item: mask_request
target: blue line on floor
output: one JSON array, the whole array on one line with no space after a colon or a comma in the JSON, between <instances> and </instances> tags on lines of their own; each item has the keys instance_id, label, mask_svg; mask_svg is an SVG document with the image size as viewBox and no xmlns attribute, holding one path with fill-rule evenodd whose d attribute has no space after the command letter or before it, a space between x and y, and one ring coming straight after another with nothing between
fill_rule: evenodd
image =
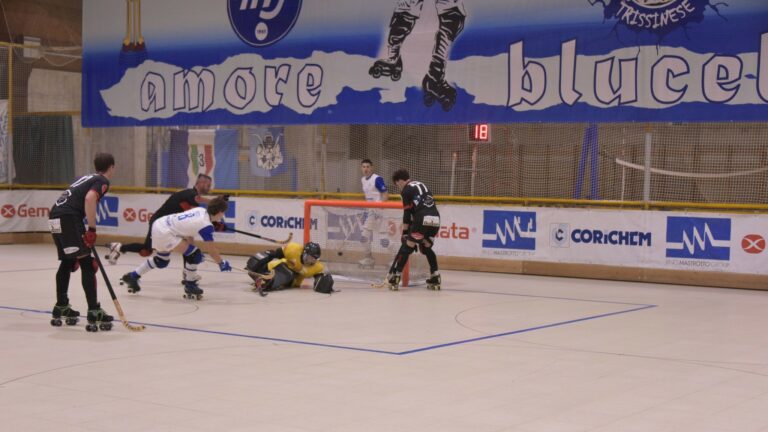
<instances>
[{"instance_id":1,"label":"blue line on floor","mask_svg":"<svg viewBox=\"0 0 768 432\"><path fill-rule=\"evenodd\" d=\"M555 327L601 318L643 310L656 307L656 305L643 305L636 308L586 317L528 328L447 343L435 345L399 352L321 343L286 339L210 330L133 321L134 324L142 324L148 327L152 327L210 334L245 338L285 343L365 352L401 356L480 341ZM6 306L0 306L0 309L45 314L51 314L50 310L39 310ZM121 324L117 320L116 325Z\"/></svg>"}]
</instances>

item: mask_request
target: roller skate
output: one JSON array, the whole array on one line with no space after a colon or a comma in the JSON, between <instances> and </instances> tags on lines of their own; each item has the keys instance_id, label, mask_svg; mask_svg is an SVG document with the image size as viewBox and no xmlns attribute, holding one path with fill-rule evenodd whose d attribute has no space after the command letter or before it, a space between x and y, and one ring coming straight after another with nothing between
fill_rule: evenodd
<instances>
[{"instance_id":1,"label":"roller skate","mask_svg":"<svg viewBox=\"0 0 768 432\"><path fill-rule=\"evenodd\" d=\"M402 71L403 69L402 60L399 56L395 59L382 59L376 60L374 64L369 68L369 73L373 78L377 79L382 76L389 76L392 81L398 81L401 77Z\"/></svg>"},{"instance_id":2,"label":"roller skate","mask_svg":"<svg viewBox=\"0 0 768 432\"><path fill-rule=\"evenodd\" d=\"M399 286L401 279L401 274L400 272L396 272L394 273L390 273L387 277L387 279L385 285L389 290L393 291L397 291L399 290Z\"/></svg>"},{"instance_id":3,"label":"roller skate","mask_svg":"<svg viewBox=\"0 0 768 432\"><path fill-rule=\"evenodd\" d=\"M372 255L368 255L362 259L358 261L358 266L363 269L373 269L375 264L375 260L373 259Z\"/></svg>"},{"instance_id":4,"label":"roller skate","mask_svg":"<svg viewBox=\"0 0 768 432\"><path fill-rule=\"evenodd\" d=\"M88 323L86 326L86 331L91 332L96 332L100 330L105 331L110 331L112 327L113 316L109 315L97 304L97 308L88 310L87 319Z\"/></svg>"},{"instance_id":5,"label":"roller skate","mask_svg":"<svg viewBox=\"0 0 768 432\"><path fill-rule=\"evenodd\" d=\"M52 318L50 324L55 327L59 327L62 326L62 318L64 319L64 323L69 326L72 326L77 324L79 320L80 312L77 311L71 308L69 304L63 306L56 304L52 311Z\"/></svg>"},{"instance_id":6,"label":"roller skate","mask_svg":"<svg viewBox=\"0 0 768 432\"><path fill-rule=\"evenodd\" d=\"M193 300L191 299L197 300L201 300L203 296L203 291L198 285L196 281L184 281L184 292L183 298Z\"/></svg>"},{"instance_id":7,"label":"roller skate","mask_svg":"<svg viewBox=\"0 0 768 432\"><path fill-rule=\"evenodd\" d=\"M441 277L439 273L435 272L426 280L427 287L428 288L426 289L438 291L436 290L441 290Z\"/></svg>"},{"instance_id":8,"label":"roller skate","mask_svg":"<svg viewBox=\"0 0 768 432\"><path fill-rule=\"evenodd\" d=\"M443 110L447 112L451 110L455 103L457 91L447 83L444 78L436 79L429 74L424 77L422 84L422 88L424 93L424 104L429 107L434 104L435 100L439 102Z\"/></svg>"},{"instance_id":9,"label":"roller skate","mask_svg":"<svg viewBox=\"0 0 768 432\"><path fill-rule=\"evenodd\" d=\"M120 282L121 285L128 285L128 290L127 288L128 293L138 293L141 289L141 288L138 282L141 276L140 276L135 272L127 273L121 277Z\"/></svg>"},{"instance_id":10,"label":"roller skate","mask_svg":"<svg viewBox=\"0 0 768 432\"><path fill-rule=\"evenodd\" d=\"M108 248L109 246L109 252L106 257L110 265L115 265L118 259L121 255L120 249L122 244L118 242L112 242L114 243L109 243Z\"/></svg>"},{"instance_id":11,"label":"roller skate","mask_svg":"<svg viewBox=\"0 0 768 432\"><path fill-rule=\"evenodd\" d=\"M265 274L261 273L254 272L249 270L248 274L253 280L252 290L258 292L260 296L265 297L268 295L268 283L274 276L274 272L270 272Z\"/></svg>"}]
</instances>

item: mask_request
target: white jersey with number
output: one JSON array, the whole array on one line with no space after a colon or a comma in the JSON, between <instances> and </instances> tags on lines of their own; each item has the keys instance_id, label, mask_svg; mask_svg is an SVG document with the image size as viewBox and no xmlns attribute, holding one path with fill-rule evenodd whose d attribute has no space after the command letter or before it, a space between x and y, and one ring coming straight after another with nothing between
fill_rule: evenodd
<instances>
[{"instance_id":1,"label":"white jersey with number","mask_svg":"<svg viewBox=\"0 0 768 432\"><path fill-rule=\"evenodd\" d=\"M213 241L213 237L214 229L206 209L201 207L199 207L180 213L173 214L159 218L152 225L152 242L155 249L161 252L168 252L172 250L185 238L193 238L197 236L201 237L205 241Z\"/></svg>"},{"instance_id":2,"label":"white jersey with number","mask_svg":"<svg viewBox=\"0 0 768 432\"><path fill-rule=\"evenodd\" d=\"M382 201L382 193L386 193L388 191L385 183L383 178L377 174L373 174L369 177L363 176L361 179L362 187L365 197L367 201Z\"/></svg>"}]
</instances>

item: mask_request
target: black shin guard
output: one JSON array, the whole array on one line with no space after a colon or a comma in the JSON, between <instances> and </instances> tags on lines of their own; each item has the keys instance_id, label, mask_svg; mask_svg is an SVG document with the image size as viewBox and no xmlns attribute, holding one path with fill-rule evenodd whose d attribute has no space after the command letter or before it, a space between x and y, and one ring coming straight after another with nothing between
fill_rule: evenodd
<instances>
[{"instance_id":1,"label":"black shin guard","mask_svg":"<svg viewBox=\"0 0 768 432\"><path fill-rule=\"evenodd\" d=\"M85 257L79 258L80 267L82 275L82 283L89 309L93 309L98 308L97 289L96 275L97 265L90 255Z\"/></svg>"},{"instance_id":2,"label":"black shin guard","mask_svg":"<svg viewBox=\"0 0 768 432\"><path fill-rule=\"evenodd\" d=\"M413 253L414 249L410 247L406 244L402 244L393 263L393 270L401 274L405 266L411 253Z\"/></svg>"},{"instance_id":3,"label":"black shin guard","mask_svg":"<svg viewBox=\"0 0 768 432\"><path fill-rule=\"evenodd\" d=\"M438 270L437 258L435 253L431 247L425 247L421 246L421 251L426 257L429 265L431 274L437 272Z\"/></svg>"},{"instance_id":4,"label":"black shin guard","mask_svg":"<svg viewBox=\"0 0 768 432\"><path fill-rule=\"evenodd\" d=\"M60 263L59 269L56 274L56 282L57 304L62 305L66 305L69 303L68 296L68 289L70 278L70 274L76 269L77 263L76 261L68 259L63 259Z\"/></svg>"}]
</instances>

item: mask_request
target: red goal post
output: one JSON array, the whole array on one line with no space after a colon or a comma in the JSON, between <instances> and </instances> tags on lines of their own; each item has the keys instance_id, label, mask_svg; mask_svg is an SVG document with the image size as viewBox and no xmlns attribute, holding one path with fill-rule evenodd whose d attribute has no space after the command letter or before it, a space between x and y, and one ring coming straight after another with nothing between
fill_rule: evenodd
<instances>
[{"instance_id":1,"label":"red goal post","mask_svg":"<svg viewBox=\"0 0 768 432\"><path fill-rule=\"evenodd\" d=\"M385 202L354 200L331 200L309 199L304 202L304 234L303 239L305 244L310 241L318 241L323 249L322 260L332 267L335 263L342 276L346 276L343 270L351 268L347 256L360 257L360 252L353 251L347 255L347 249L351 246L359 246L359 242L349 243L345 240L340 242L342 246L336 246L337 256L331 252L326 254L324 240L328 239L327 227L317 227L317 231L326 232L324 237L312 238L312 222L316 217L317 208L336 209L348 209L352 211L356 209L403 210L402 202L390 201ZM379 282L384 277L395 256L396 252L392 253L390 249L389 254L385 251L379 251L378 255L390 255L388 256L380 256L376 278ZM402 276L402 286L408 286L410 278L411 268L410 261L414 259L413 255L404 269ZM402 213L397 213L397 243L391 246L399 248L399 239L402 226Z\"/></svg>"}]
</instances>

